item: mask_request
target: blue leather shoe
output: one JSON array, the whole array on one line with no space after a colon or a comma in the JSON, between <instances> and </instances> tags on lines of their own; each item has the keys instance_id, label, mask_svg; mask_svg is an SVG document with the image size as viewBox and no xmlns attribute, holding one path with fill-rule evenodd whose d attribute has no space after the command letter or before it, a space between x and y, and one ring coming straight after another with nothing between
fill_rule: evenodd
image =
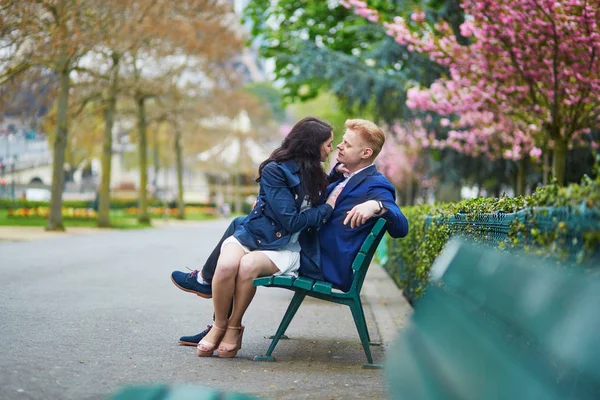
<instances>
[{"instance_id":1,"label":"blue leather shoe","mask_svg":"<svg viewBox=\"0 0 600 400\"><path fill-rule=\"evenodd\" d=\"M206 336L212 327L212 325L208 325L206 329L198 334L193 336L182 336L179 340L179 344L189 346L197 346L200 341Z\"/></svg>"},{"instance_id":2,"label":"blue leather shoe","mask_svg":"<svg viewBox=\"0 0 600 400\"><path fill-rule=\"evenodd\" d=\"M173 271L171 275L171 279L174 284L180 289L187 292L193 293L201 297L208 299L212 298L212 290L211 285L207 284L200 284L197 280L198 269L189 273L178 271Z\"/></svg>"}]
</instances>

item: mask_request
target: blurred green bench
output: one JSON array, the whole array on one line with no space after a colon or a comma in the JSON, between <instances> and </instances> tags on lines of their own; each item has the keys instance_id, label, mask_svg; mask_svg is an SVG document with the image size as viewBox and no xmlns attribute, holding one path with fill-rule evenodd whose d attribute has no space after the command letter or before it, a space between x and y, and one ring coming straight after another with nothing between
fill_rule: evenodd
<instances>
[{"instance_id":1,"label":"blurred green bench","mask_svg":"<svg viewBox=\"0 0 600 400\"><path fill-rule=\"evenodd\" d=\"M522 257L456 241L450 243L432 266L432 284L416 305L412 321L386 355L386 375L392 399L420 399L424 400L453 399L469 400L492 399L600 399L600 276L587 274L580 270L562 270L539 259Z\"/></svg>"},{"instance_id":2,"label":"blurred green bench","mask_svg":"<svg viewBox=\"0 0 600 400\"><path fill-rule=\"evenodd\" d=\"M212 389L198 386L178 385L173 386L158 384L156 385L150 385L128 386L117 391L109 400L248 400L257 399L243 394L222 392Z\"/></svg>"},{"instance_id":3,"label":"blurred green bench","mask_svg":"<svg viewBox=\"0 0 600 400\"><path fill-rule=\"evenodd\" d=\"M275 358L271 355L280 339L283 335L306 296L349 306L368 362L365 367L379 368L373 361L369 346L381 344L371 342L360 297L361 290L368 269L374 254L385 232L385 220L380 218L376 223L362 245L352 264L354 275L352 286L348 293L335 290L330 282L318 281L303 277L296 278L289 276L271 276L254 279L254 286L277 287L291 290L295 293L265 355L255 357L254 360L261 361L275 361Z\"/></svg>"}]
</instances>

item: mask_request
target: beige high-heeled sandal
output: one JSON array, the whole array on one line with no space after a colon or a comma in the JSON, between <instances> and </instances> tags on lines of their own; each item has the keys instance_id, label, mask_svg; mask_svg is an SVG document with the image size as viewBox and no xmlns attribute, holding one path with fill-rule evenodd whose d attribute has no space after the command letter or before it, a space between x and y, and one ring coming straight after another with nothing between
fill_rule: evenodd
<instances>
[{"instance_id":1,"label":"beige high-heeled sandal","mask_svg":"<svg viewBox=\"0 0 600 400\"><path fill-rule=\"evenodd\" d=\"M205 357L211 357L219 345L224 335L225 335L226 329L220 328L213 324L211 330L214 329L220 333L218 341L214 343L209 342L203 339L198 343L197 348L197 352L198 356Z\"/></svg>"},{"instance_id":2,"label":"beige high-heeled sandal","mask_svg":"<svg viewBox=\"0 0 600 400\"><path fill-rule=\"evenodd\" d=\"M242 346L242 341L244 330L244 326L235 327L231 326L227 326L227 330L231 329L232 330L239 330L239 335L235 344L223 342L222 340L219 345L217 350L218 352L218 357L223 358L231 358L235 356ZM223 345L235 346L232 348L228 348Z\"/></svg>"}]
</instances>

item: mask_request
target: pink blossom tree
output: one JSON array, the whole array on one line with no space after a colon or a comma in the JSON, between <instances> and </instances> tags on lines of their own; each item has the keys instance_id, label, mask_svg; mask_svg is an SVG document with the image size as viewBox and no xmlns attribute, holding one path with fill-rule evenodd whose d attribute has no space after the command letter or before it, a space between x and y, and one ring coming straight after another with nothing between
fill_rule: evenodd
<instances>
[{"instance_id":1,"label":"pink blossom tree","mask_svg":"<svg viewBox=\"0 0 600 400\"><path fill-rule=\"evenodd\" d=\"M538 162L542 151L536 145L537 126L509 116L497 111L492 111L495 107L486 104L486 97L484 92L467 87L462 87L452 80L440 79L428 88L413 87L407 91L407 107L422 111L431 111L445 117L440 119L440 124L442 128L448 129L447 138L436 142L435 148L450 148L460 153L473 157L484 156L491 160L504 159L515 162L517 166L516 194L525 194L526 169L528 156ZM423 144L428 148L433 143L430 139Z\"/></svg>"},{"instance_id":2,"label":"pink blossom tree","mask_svg":"<svg viewBox=\"0 0 600 400\"><path fill-rule=\"evenodd\" d=\"M425 13L420 10L414 13L409 21L399 17L383 24L398 43L425 54L449 70L449 76L439 80L428 89L414 89L409 94L407 105L418 109L434 111L442 115L453 116L448 122L455 129L450 131L448 145L468 154L485 154L491 157L519 159L529 154L538 158L542 150L553 150L552 174L560 184L564 183L567 150L573 146L586 144L585 135L600 122L600 98L597 94L600 88L600 2L583 0L522 0L517 2L506 0L463 0L462 5L468 19L461 27L461 35L471 39L470 46L461 46L448 25L444 22L431 26L425 22ZM381 23L378 13L361 0L348 0L340 3L373 22ZM598 143L590 142L597 148Z\"/></svg>"},{"instance_id":3,"label":"pink blossom tree","mask_svg":"<svg viewBox=\"0 0 600 400\"><path fill-rule=\"evenodd\" d=\"M416 193L415 189L435 186L435 179L428 176L426 172L425 159L423 155L423 149L427 147L440 147L440 142L424 128L420 120L416 119L409 122L398 123L388 129L395 134L388 138L377 160L378 169L386 176L395 187L403 189L405 197L404 204L413 204Z\"/></svg>"}]
</instances>

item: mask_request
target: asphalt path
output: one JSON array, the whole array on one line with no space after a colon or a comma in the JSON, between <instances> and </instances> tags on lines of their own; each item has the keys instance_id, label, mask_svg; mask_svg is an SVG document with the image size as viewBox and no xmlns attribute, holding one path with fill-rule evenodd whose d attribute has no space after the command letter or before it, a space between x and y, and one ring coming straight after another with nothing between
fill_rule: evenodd
<instances>
[{"instance_id":1,"label":"asphalt path","mask_svg":"<svg viewBox=\"0 0 600 400\"><path fill-rule=\"evenodd\" d=\"M229 221L220 220L156 229L124 231L102 231L94 234L58 237L26 242L0 242L0 399L104 399L126 384L191 384L267 398L288 399L373 399L387 398L385 381L380 370L362 369L365 357L348 307L310 299L305 300L288 330L289 340L281 340L274 353L278 362L254 362L252 358L265 352L269 343L263 336L274 333L292 296L288 290L260 288L244 319L246 328L243 346L235 359L201 358L196 355L195 348L177 345L180 335L198 333L212 320L212 302L179 290L170 281L171 270L200 267ZM364 306L372 339L380 339L372 308L367 300ZM383 362L384 349L375 347L372 351L376 362Z\"/></svg>"}]
</instances>

